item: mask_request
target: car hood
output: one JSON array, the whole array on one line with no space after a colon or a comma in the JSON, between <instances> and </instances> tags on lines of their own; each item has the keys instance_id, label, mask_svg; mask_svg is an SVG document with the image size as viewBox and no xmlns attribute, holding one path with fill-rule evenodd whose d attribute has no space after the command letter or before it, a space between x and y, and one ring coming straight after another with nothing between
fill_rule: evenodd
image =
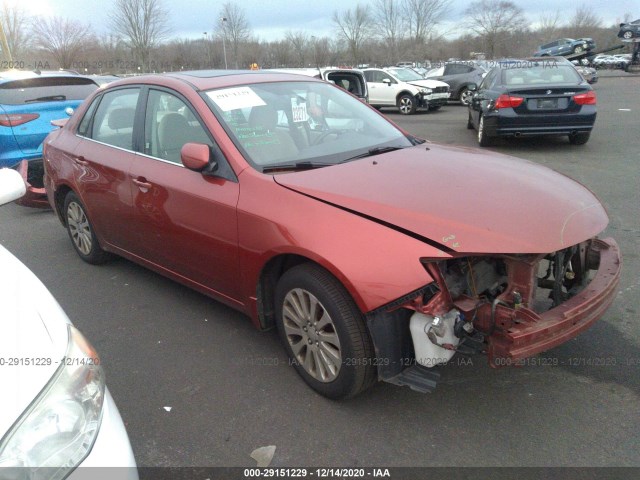
<instances>
[{"instance_id":1,"label":"car hood","mask_svg":"<svg viewBox=\"0 0 640 480\"><path fill-rule=\"evenodd\" d=\"M326 168L278 175L273 178L282 186L405 232L439 244L444 251L466 253L549 253L575 244L599 234L608 223L607 214L598 199L584 186L548 168L517 158L485 151L429 143Z\"/></svg>"},{"instance_id":2,"label":"car hood","mask_svg":"<svg viewBox=\"0 0 640 480\"><path fill-rule=\"evenodd\" d=\"M48 291L30 270L4 248L0 245L0 327L0 384L4 393L0 397L0 438L5 433L28 407L46 385L60 365L60 361L65 354L68 342L68 318Z\"/></svg>"},{"instance_id":3,"label":"car hood","mask_svg":"<svg viewBox=\"0 0 640 480\"><path fill-rule=\"evenodd\" d=\"M433 89L439 87L450 87L447 83L437 80L429 79L425 79L423 80L418 80L407 82L408 83L415 86L425 88L431 88Z\"/></svg>"}]
</instances>

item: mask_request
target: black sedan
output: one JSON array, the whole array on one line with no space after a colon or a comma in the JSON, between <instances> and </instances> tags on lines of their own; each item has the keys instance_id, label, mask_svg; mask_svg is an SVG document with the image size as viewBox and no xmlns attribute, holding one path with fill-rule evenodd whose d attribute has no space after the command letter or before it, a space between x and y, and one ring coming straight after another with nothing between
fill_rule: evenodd
<instances>
[{"instance_id":1,"label":"black sedan","mask_svg":"<svg viewBox=\"0 0 640 480\"><path fill-rule=\"evenodd\" d=\"M567 135L571 143L577 145L585 144L588 140L596 118L596 96L594 91L570 63L556 59L529 59L500 62L489 72L475 92L469 107L468 128L477 130L478 141L481 146L488 146L494 137L502 136Z\"/></svg>"},{"instance_id":2,"label":"black sedan","mask_svg":"<svg viewBox=\"0 0 640 480\"><path fill-rule=\"evenodd\" d=\"M620 23L620 29L617 36L625 40L631 40L636 38L640 38L640 19L638 19L628 23Z\"/></svg>"}]
</instances>

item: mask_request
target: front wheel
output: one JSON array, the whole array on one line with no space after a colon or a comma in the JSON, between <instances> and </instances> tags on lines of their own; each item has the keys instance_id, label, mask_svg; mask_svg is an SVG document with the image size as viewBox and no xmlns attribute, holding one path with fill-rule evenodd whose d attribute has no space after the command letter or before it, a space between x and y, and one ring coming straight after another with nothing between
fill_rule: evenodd
<instances>
[{"instance_id":1,"label":"front wheel","mask_svg":"<svg viewBox=\"0 0 640 480\"><path fill-rule=\"evenodd\" d=\"M579 54L584 52L584 48L580 45L574 47L573 52L575 54Z\"/></svg>"},{"instance_id":2,"label":"front wheel","mask_svg":"<svg viewBox=\"0 0 640 480\"><path fill-rule=\"evenodd\" d=\"M417 108L416 101L415 97L409 94L404 94L399 97L397 102L398 108L401 114L405 115L414 114Z\"/></svg>"},{"instance_id":3,"label":"front wheel","mask_svg":"<svg viewBox=\"0 0 640 480\"><path fill-rule=\"evenodd\" d=\"M323 268L313 264L302 264L287 271L279 281L276 290L276 322L278 331L291 362L307 384L323 396L334 399L340 399L353 397L370 387L376 379L376 370L372 359L374 350L362 315L349 294L339 281Z\"/></svg>"},{"instance_id":4,"label":"front wheel","mask_svg":"<svg viewBox=\"0 0 640 480\"><path fill-rule=\"evenodd\" d=\"M573 145L582 145L587 143L590 137L590 133L588 132L586 133L578 133L574 135L569 135L569 142Z\"/></svg>"},{"instance_id":5,"label":"front wheel","mask_svg":"<svg viewBox=\"0 0 640 480\"><path fill-rule=\"evenodd\" d=\"M104 251L100 246L96 237L92 226L86 213L85 208L77 196L74 192L69 192L66 196L64 204L64 211L65 221L68 233L74 247L81 259L91 264L102 264L110 258L110 254Z\"/></svg>"},{"instance_id":6,"label":"front wheel","mask_svg":"<svg viewBox=\"0 0 640 480\"><path fill-rule=\"evenodd\" d=\"M473 91L472 91L467 88L463 88L460 92L459 96L460 102L464 105L470 105L473 94Z\"/></svg>"},{"instance_id":7,"label":"front wheel","mask_svg":"<svg viewBox=\"0 0 640 480\"><path fill-rule=\"evenodd\" d=\"M623 38L628 40L633 38L633 32L631 31L625 31L622 36Z\"/></svg>"}]
</instances>

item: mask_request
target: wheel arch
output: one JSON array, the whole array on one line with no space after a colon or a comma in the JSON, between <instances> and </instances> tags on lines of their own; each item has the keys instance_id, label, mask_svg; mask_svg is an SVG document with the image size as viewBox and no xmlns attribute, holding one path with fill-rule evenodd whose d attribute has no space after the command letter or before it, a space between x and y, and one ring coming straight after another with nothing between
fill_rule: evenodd
<instances>
[{"instance_id":1,"label":"wheel arch","mask_svg":"<svg viewBox=\"0 0 640 480\"><path fill-rule=\"evenodd\" d=\"M260 272L256 288L256 299L259 328L264 330L269 329L275 326L275 291L279 280L287 271L296 266L307 263L316 265L325 270L337 279L344 287L361 311L363 302L354 286L348 280L337 268L329 263L312 258L312 256L299 253L279 253L269 259L264 265Z\"/></svg>"},{"instance_id":2,"label":"wheel arch","mask_svg":"<svg viewBox=\"0 0 640 480\"><path fill-rule=\"evenodd\" d=\"M69 192L75 191L68 185L64 184L59 185L54 194L54 200L55 212L62 224L66 227L66 221L65 217L63 213L65 200Z\"/></svg>"},{"instance_id":3,"label":"wheel arch","mask_svg":"<svg viewBox=\"0 0 640 480\"><path fill-rule=\"evenodd\" d=\"M409 95L415 98L419 94L417 93L418 92L414 93L409 90L405 89L401 91L396 95L396 104L397 104L400 98L404 95Z\"/></svg>"}]
</instances>

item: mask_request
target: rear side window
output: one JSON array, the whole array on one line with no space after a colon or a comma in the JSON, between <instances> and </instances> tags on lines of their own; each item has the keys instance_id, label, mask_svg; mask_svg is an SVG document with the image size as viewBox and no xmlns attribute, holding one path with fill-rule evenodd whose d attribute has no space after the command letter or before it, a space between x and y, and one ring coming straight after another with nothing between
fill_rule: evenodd
<instances>
[{"instance_id":1,"label":"rear side window","mask_svg":"<svg viewBox=\"0 0 640 480\"><path fill-rule=\"evenodd\" d=\"M87 136L97 141L129 150L133 150L133 129L136 110L138 99L140 92L140 88L126 88L105 93L97 108L93 121L91 130L91 134Z\"/></svg>"},{"instance_id":2,"label":"rear side window","mask_svg":"<svg viewBox=\"0 0 640 480\"><path fill-rule=\"evenodd\" d=\"M90 79L81 77L64 77L42 77L23 79L7 82L0 84L0 104L15 105L44 102L76 100L82 100L98 88L98 85Z\"/></svg>"}]
</instances>

